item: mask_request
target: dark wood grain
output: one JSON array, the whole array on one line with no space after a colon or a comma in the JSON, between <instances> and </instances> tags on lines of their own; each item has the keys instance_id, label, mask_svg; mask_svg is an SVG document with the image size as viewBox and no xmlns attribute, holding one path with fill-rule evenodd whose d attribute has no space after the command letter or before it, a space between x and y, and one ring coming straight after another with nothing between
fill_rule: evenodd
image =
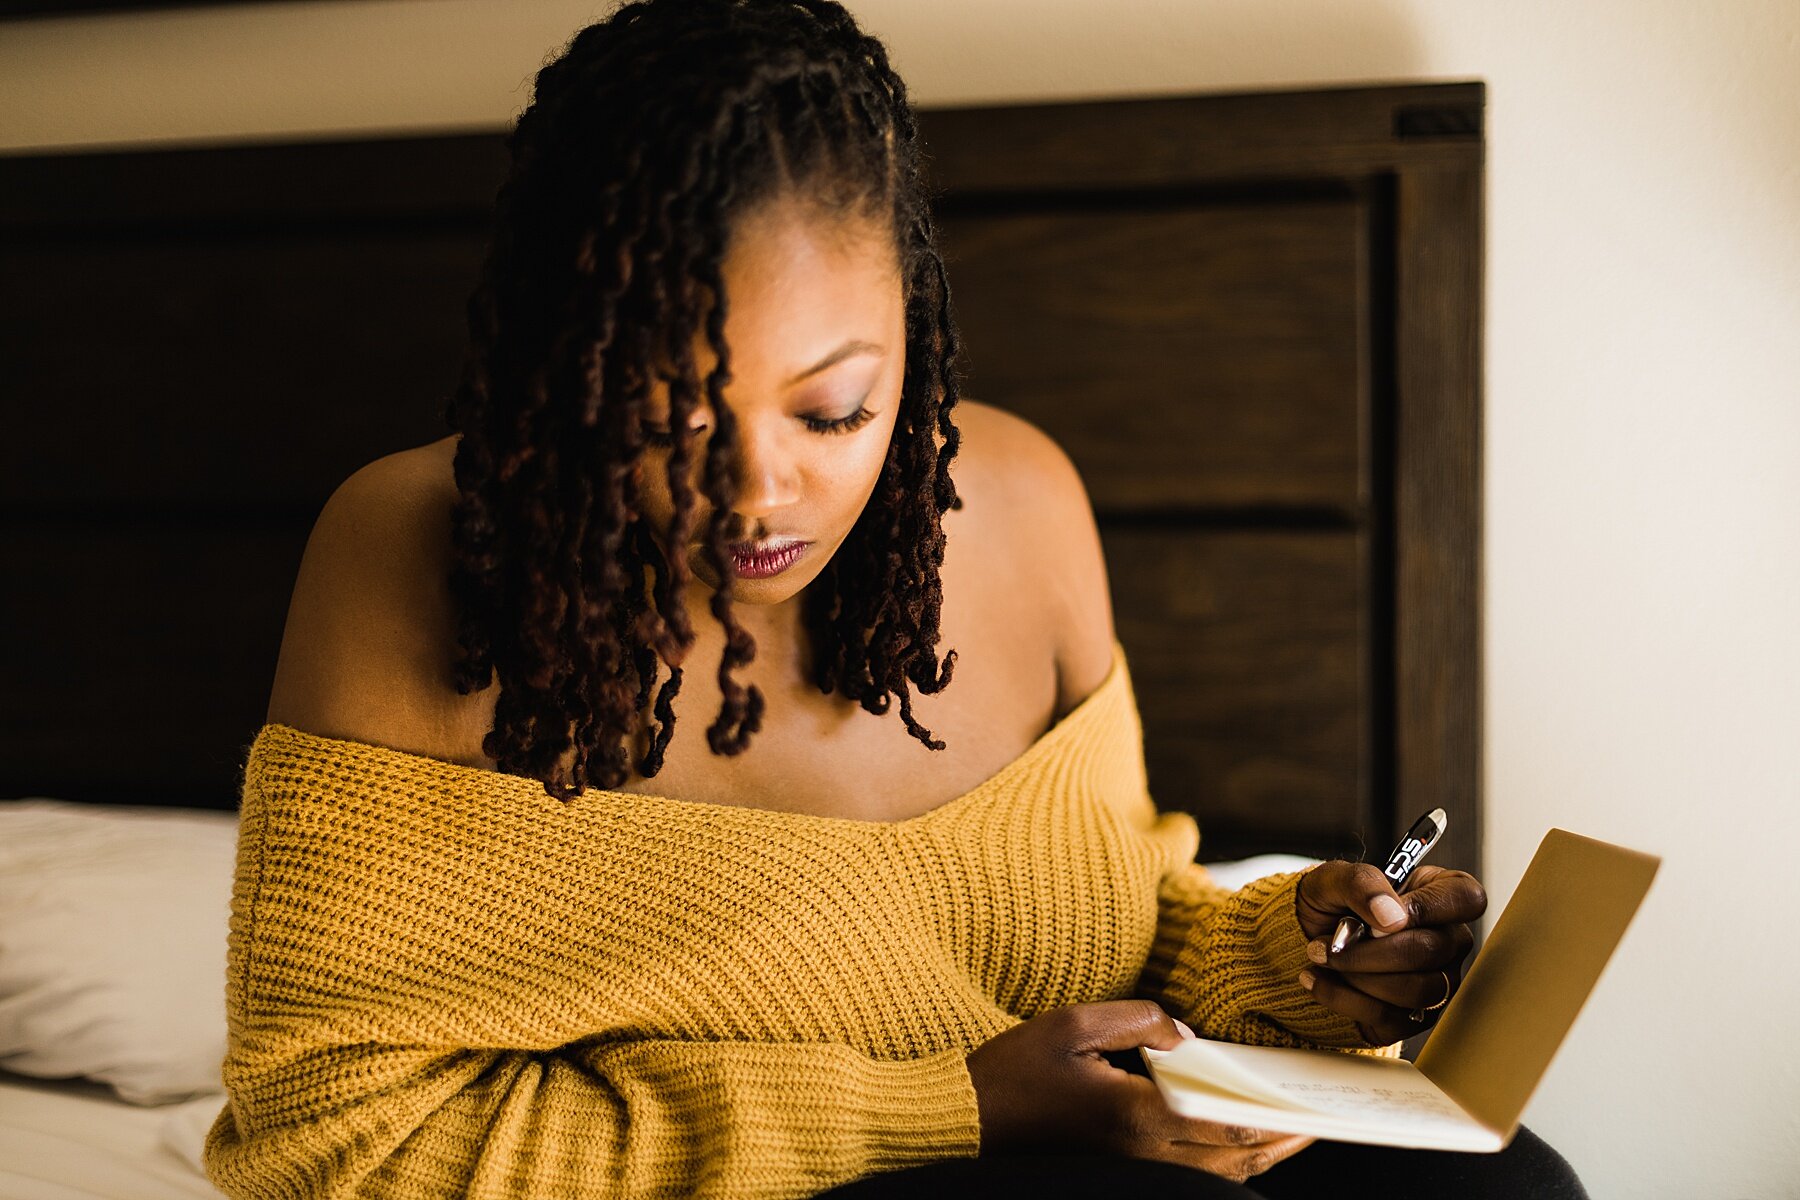
<instances>
[{"instance_id":1,"label":"dark wood grain","mask_svg":"<svg viewBox=\"0 0 1800 1200\"><path fill-rule=\"evenodd\" d=\"M1379 841L1386 831L1364 828L1369 737L1365 707L1362 616L1365 556L1357 534L1274 530L1147 529L1113 526L1102 534L1115 596L1116 627L1129 656L1144 726L1151 791L1161 808L1191 812L1201 824L1203 858L1267 852L1357 855L1362 838Z\"/></svg>"},{"instance_id":2,"label":"dark wood grain","mask_svg":"<svg viewBox=\"0 0 1800 1200\"><path fill-rule=\"evenodd\" d=\"M0 620L6 632L7 687L0 689L0 745L4 745L3 797L41 795L80 801L157 804L229 809L236 806L242 754L267 708L283 624L309 525L273 526L261 520L171 523L119 515L108 519L0 525L0 561L23 566L0 593Z\"/></svg>"},{"instance_id":3,"label":"dark wood grain","mask_svg":"<svg viewBox=\"0 0 1800 1200\"><path fill-rule=\"evenodd\" d=\"M1377 857L1418 811L1443 803L1453 820L1438 862L1480 870L1480 469L1483 84L1468 82L930 109L919 114L966 355L965 392L1021 412L1070 451L1094 498L1113 574L1114 609L1133 664L1155 798L1200 818L1208 859L1272 849ZM0 548L15 580L0 600L0 645L12 687L0 715L0 794L232 806L240 751L261 721L303 533L333 486L363 462L442 435L436 408L461 367L464 304L507 162L500 133L0 157L0 357L10 437L0 440Z\"/></svg>"},{"instance_id":4,"label":"dark wood grain","mask_svg":"<svg viewBox=\"0 0 1800 1200\"><path fill-rule=\"evenodd\" d=\"M1453 820L1433 861L1475 872L1480 870L1480 723L1481 335L1482 183L1479 169L1448 168L1412 172L1398 180L1402 235L1397 242L1397 417L1395 425L1395 546L1396 796L1404 813L1444 805Z\"/></svg>"},{"instance_id":5,"label":"dark wood grain","mask_svg":"<svg viewBox=\"0 0 1800 1200\"><path fill-rule=\"evenodd\" d=\"M1128 200L1076 210L952 212L941 224L967 355L967 385L973 393L1028 417L1069 449L1097 505L1110 511L1175 507L1292 506L1331 510L1353 520L1362 506L1359 434L1359 330L1361 214L1352 196L1334 200L1299 197L1257 205L1190 202L1154 207Z\"/></svg>"},{"instance_id":6,"label":"dark wood grain","mask_svg":"<svg viewBox=\"0 0 1800 1200\"><path fill-rule=\"evenodd\" d=\"M455 381L464 346L463 309L484 249L475 231L397 230L378 232L309 228L251 234L215 231L13 247L0 256L0 323L6 327L8 386L33 399L9 419L12 435L0 479L0 503L33 511L64 506L307 510L371 456L442 437L441 405Z\"/></svg>"},{"instance_id":7,"label":"dark wood grain","mask_svg":"<svg viewBox=\"0 0 1800 1200\"><path fill-rule=\"evenodd\" d=\"M920 123L932 151L930 171L936 186L953 193L1030 193L1210 185L1243 189L1271 181L1347 179L1441 163L1466 165L1481 160L1485 84L1471 82L1141 97L927 111ZM1433 123L1419 119L1421 111L1448 117Z\"/></svg>"},{"instance_id":8,"label":"dark wood grain","mask_svg":"<svg viewBox=\"0 0 1800 1200\"><path fill-rule=\"evenodd\" d=\"M183 229L205 233L294 227L295 223L408 230L437 224L487 223L508 162L502 133L483 133L341 139L277 139L264 142L83 152L63 151L0 155L0 227L44 236L61 232L120 238Z\"/></svg>"}]
</instances>

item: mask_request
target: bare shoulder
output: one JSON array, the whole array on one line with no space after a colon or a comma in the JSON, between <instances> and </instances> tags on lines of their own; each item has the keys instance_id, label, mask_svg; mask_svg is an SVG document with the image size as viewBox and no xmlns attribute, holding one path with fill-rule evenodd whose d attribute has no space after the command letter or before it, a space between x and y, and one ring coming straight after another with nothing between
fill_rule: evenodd
<instances>
[{"instance_id":1,"label":"bare shoulder","mask_svg":"<svg viewBox=\"0 0 1800 1200\"><path fill-rule=\"evenodd\" d=\"M448 650L456 645L447 578L451 505L456 497L449 463L455 440L448 440L388 455L363 466L340 484L322 508L309 537L291 599L266 720L329 736L374 743L437 757L464 758L473 697L460 696L451 683Z\"/></svg>"},{"instance_id":2,"label":"bare shoulder","mask_svg":"<svg viewBox=\"0 0 1800 1200\"><path fill-rule=\"evenodd\" d=\"M967 492L969 504L988 510L989 538L1008 549L1020 588L1028 588L1039 601L1057 647L1058 713L1066 713L1100 686L1110 672L1115 631L1109 580L1095 515L1081 474L1064 448L1037 425L1014 413L984 403L961 400L955 412L970 470L956 474L959 492Z\"/></svg>"}]
</instances>

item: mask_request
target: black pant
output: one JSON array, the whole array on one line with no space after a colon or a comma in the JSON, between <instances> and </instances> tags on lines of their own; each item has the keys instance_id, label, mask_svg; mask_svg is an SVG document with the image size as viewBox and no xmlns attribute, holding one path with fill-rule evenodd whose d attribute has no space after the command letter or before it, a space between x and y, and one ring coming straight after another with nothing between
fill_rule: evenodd
<instances>
[{"instance_id":1,"label":"black pant","mask_svg":"<svg viewBox=\"0 0 1800 1200\"><path fill-rule=\"evenodd\" d=\"M1565 1158L1523 1126L1504 1150L1493 1154L1419 1150L1317 1141L1243 1185L1182 1165L1106 1154L1033 1152L941 1160L921 1166L867 1176L818 1194L813 1200L954 1200L1028 1195L1035 1200L1085 1200L1126 1196L1163 1196L1171 1200L1383 1200L1588 1200L1587 1193Z\"/></svg>"}]
</instances>

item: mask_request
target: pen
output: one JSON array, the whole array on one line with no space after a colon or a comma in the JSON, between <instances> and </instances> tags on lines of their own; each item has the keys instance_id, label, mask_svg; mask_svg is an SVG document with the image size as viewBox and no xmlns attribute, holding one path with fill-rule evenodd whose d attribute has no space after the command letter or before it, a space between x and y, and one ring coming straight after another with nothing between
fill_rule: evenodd
<instances>
[{"instance_id":1,"label":"pen","mask_svg":"<svg viewBox=\"0 0 1800 1200\"><path fill-rule=\"evenodd\" d=\"M1390 853L1383 873L1397 892L1428 851L1436 844L1447 826L1447 813L1440 807L1419 818ZM1337 924L1330 945L1331 953L1340 952L1367 932L1364 923L1353 915L1346 914Z\"/></svg>"}]
</instances>

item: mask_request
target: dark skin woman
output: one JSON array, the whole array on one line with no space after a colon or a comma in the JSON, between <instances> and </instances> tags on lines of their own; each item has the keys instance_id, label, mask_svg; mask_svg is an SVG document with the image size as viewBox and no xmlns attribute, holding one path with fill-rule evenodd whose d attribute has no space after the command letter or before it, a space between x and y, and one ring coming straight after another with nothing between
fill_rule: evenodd
<instances>
[{"instance_id":1,"label":"dark skin woman","mask_svg":"<svg viewBox=\"0 0 1800 1200\"><path fill-rule=\"evenodd\" d=\"M908 819L962 795L1015 759L1107 677L1115 630L1093 509L1067 454L1025 420L959 397L949 287L924 191L915 118L883 48L834 3L649 0L586 30L538 76L536 96L510 140L514 168L499 196L492 249L469 308L471 344L464 378L448 407L451 437L370 463L339 488L320 515L296 586L267 720L533 779L562 800L589 788L882 821ZM1027 1020L969 1053L986 1151L1049 1144L1167 1162L1240 1182L1303 1150L1312 1140L1177 1117L1147 1079L1109 1066L1100 1051L1177 1043L1179 1023L1149 1000L1074 1005ZM1317 948L1342 913L1363 917L1375 936L1306 972L1316 1002L1353 1019L1370 1045L1390 1044L1426 1027L1408 1015L1454 992L1486 897L1468 873L1424 866L1399 896L1370 865L1328 861L1302 877L1294 918Z\"/></svg>"}]
</instances>

